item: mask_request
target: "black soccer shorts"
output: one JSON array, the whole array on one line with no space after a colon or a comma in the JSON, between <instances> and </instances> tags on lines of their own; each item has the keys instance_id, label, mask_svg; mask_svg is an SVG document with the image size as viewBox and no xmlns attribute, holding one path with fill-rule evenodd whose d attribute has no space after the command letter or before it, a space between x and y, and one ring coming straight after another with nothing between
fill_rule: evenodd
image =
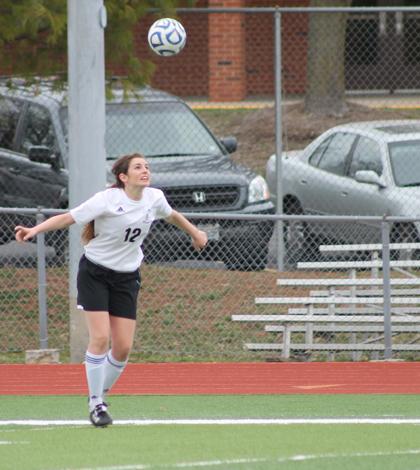
<instances>
[{"instance_id":1,"label":"black soccer shorts","mask_svg":"<svg viewBox=\"0 0 420 470\"><path fill-rule=\"evenodd\" d=\"M127 273L123 272L118 272L96 264L90 261L83 255L80 260L77 278L77 307L86 311L107 311L111 315L131 319L136 319L137 307L137 299L141 283L141 279L139 270Z\"/></svg>"}]
</instances>

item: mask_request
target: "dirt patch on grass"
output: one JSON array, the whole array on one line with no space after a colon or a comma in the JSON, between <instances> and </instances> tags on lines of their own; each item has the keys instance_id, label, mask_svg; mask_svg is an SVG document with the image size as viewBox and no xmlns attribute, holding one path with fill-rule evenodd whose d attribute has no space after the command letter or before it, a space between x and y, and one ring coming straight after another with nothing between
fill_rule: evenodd
<instances>
[{"instance_id":1,"label":"dirt patch on grass","mask_svg":"<svg viewBox=\"0 0 420 470\"><path fill-rule=\"evenodd\" d=\"M210 269L193 269L143 264L142 269L142 285L138 307L138 322L132 360L161 361L184 360L253 360L264 359L268 354L247 351L243 346L245 342L267 342L267 335L261 322L235 322L231 319L233 314L277 314L287 312L287 306L277 305L255 305L255 298L300 295L308 296L309 288L280 288L276 283L277 277L305 276L309 273L279 273L273 270L258 272L245 272ZM36 270L28 268L9 270L11 280L6 282L2 290L2 304L7 306L10 315L0 317L0 352L36 349L39 344L39 317ZM48 333L49 347L61 349L61 360L68 356L69 334L68 271L64 268L49 268L47 274L48 290ZM10 358L0 356L0 362L9 362Z\"/></svg>"},{"instance_id":2,"label":"dirt patch on grass","mask_svg":"<svg viewBox=\"0 0 420 470\"><path fill-rule=\"evenodd\" d=\"M265 174L265 165L269 156L275 151L275 116L274 107L266 107L266 108L246 110L242 109L234 110L199 110L198 113L217 136L235 135L238 140L238 150L231 156L234 160L254 169L261 174ZM350 102L349 101L347 113L340 117L334 116L327 116L321 117L305 112L303 103L297 103L284 106L282 110L283 142L283 150L289 150L302 149L322 133L334 126L345 123L389 119L401 119L413 117L413 111L408 109L374 108Z\"/></svg>"}]
</instances>

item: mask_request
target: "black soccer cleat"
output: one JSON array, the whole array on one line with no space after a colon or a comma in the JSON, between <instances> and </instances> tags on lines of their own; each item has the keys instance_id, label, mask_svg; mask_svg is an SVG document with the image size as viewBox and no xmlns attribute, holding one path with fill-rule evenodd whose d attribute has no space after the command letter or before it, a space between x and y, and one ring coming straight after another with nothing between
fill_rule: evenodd
<instances>
[{"instance_id":1,"label":"black soccer cleat","mask_svg":"<svg viewBox=\"0 0 420 470\"><path fill-rule=\"evenodd\" d=\"M102 403L95 406L95 407L90 413L89 417L92 424L97 427L105 427L112 424L112 418L108 412L107 413L107 408L106 404Z\"/></svg>"}]
</instances>

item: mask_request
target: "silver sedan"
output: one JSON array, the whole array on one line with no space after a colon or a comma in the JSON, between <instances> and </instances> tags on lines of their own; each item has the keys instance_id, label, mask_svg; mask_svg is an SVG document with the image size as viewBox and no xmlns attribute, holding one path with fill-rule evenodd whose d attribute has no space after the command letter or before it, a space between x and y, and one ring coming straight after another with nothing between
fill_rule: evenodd
<instances>
[{"instance_id":1,"label":"silver sedan","mask_svg":"<svg viewBox=\"0 0 420 470\"><path fill-rule=\"evenodd\" d=\"M420 215L420 120L402 120L398 121L380 121L349 123L329 129L310 144L303 150L283 153L281 164L282 179L281 184L283 209L286 214L339 215L388 215L416 217ZM339 223L299 223L299 230L286 230L285 240L288 249L294 244L299 250L300 260L308 255L310 245L317 245L320 241L330 243L369 243L380 241L380 230L379 225ZM420 241L420 223L407 223L393 226L390 241ZM276 155L271 155L266 166L266 178L272 195L276 200L277 192L276 169ZM302 243L307 247L302 251ZM301 237L300 243L296 237Z\"/></svg>"}]
</instances>

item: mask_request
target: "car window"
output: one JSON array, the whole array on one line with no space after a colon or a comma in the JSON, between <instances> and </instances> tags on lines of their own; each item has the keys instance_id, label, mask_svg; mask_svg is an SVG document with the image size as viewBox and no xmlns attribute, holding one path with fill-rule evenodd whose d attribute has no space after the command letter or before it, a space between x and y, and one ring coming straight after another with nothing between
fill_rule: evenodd
<instances>
[{"instance_id":1,"label":"car window","mask_svg":"<svg viewBox=\"0 0 420 470\"><path fill-rule=\"evenodd\" d=\"M137 152L141 153L147 157L174 155L215 155L223 153L220 146L213 136L190 109L181 102L157 102L148 102L107 104L106 111L106 151L108 159L117 158L122 155ZM67 127L67 108L62 108L61 117L65 130Z\"/></svg>"},{"instance_id":2,"label":"car window","mask_svg":"<svg viewBox=\"0 0 420 470\"><path fill-rule=\"evenodd\" d=\"M217 143L213 137L190 110L184 104L176 102L170 103L155 102L130 105L107 105L106 122L106 141L107 157L114 158L120 155L138 151L147 157L154 156L207 154L212 155L222 153Z\"/></svg>"},{"instance_id":3,"label":"car window","mask_svg":"<svg viewBox=\"0 0 420 470\"><path fill-rule=\"evenodd\" d=\"M382 175L383 169L380 146L373 140L365 137L361 137L358 142L353 153L349 173L351 177L354 177L357 171L364 171L368 170L375 171L379 176Z\"/></svg>"},{"instance_id":4,"label":"car window","mask_svg":"<svg viewBox=\"0 0 420 470\"><path fill-rule=\"evenodd\" d=\"M398 186L420 186L420 140L414 140L412 141L389 143L389 151L391 166L393 171L395 183Z\"/></svg>"},{"instance_id":5,"label":"car window","mask_svg":"<svg viewBox=\"0 0 420 470\"><path fill-rule=\"evenodd\" d=\"M319 162L332 139L332 137L328 137L330 138L325 139L315 150L312 154L309 159L309 163L314 166L318 166Z\"/></svg>"},{"instance_id":6,"label":"car window","mask_svg":"<svg viewBox=\"0 0 420 470\"><path fill-rule=\"evenodd\" d=\"M346 164L348 156L357 135L339 132L332 136L328 146L323 153L318 163L318 168L338 175L345 175L346 169Z\"/></svg>"},{"instance_id":7,"label":"car window","mask_svg":"<svg viewBox=\"0 0 420 470\"><path fill-rule=\"evenodd\" d=\"M21 141L19 151L23 153L27 154L31 146L45 146L53 150L55 147L55 137L53 125L49 111L45 108L39 105L31 104L28 109L25 120L25 127Z\"/></svg>"},{"instance_id":8,"label":"car window","mask_svg":"<svg viewBox=\"0 0 420 470\"><path fill-rule=\"evenodd\" d=\"M0 147L12 150L14 145L14 141L17 125L22 107L23 106L21 102L17 100L13 100L9 98L4 97L0 97Z\"/></svg>"}]
</instances>

